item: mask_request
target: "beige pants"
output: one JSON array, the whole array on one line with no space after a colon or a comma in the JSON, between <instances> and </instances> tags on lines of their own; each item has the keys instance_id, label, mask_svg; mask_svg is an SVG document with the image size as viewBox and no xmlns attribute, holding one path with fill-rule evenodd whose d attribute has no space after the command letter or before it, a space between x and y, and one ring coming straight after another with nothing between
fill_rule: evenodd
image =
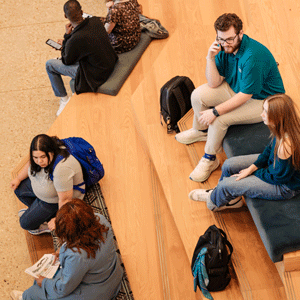
<instances>
[{"instance_id":1,"label":"beige pants","mask_svg":"<svg viewBox=\"0 0 300 300\"><path fill-rule=\"evenodd\" d=\"M228 127L232 125L257 123L262 121L261 115L262 111L263 101L261 100L250 99L244 104L232 111L218 117L215 120L212 124L208 126L208 132L207 141L205 147L205 153L210 154L216 154L222 151L222 142L227 132ZM193 128L197 130L202 130L207 129L207 125L202 124L198 122L200 115L199 111L203 111L222 103L233 97L235 93L230 87L225 80L218 88L211 88L206 84L202 85L193 91L191 98L192 105L194 112Z\"/></svg>"}]
</instances>

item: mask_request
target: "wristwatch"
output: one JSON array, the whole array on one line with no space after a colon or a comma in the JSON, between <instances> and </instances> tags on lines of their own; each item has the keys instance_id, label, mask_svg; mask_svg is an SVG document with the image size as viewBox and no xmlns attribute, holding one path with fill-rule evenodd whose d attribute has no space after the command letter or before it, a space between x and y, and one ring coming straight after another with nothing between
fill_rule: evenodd
<instances>
[{"instance_id":1,"label":"wristwatch","mask_svg":"<svg viewBox=\"0 0 300 300\"><path fill-rule=\"evenodd\" d=\"M213 109L213 113L216 117L220 116L218 112L214 106L213 108L212 111Z\"/></svg>"}]
</instances>

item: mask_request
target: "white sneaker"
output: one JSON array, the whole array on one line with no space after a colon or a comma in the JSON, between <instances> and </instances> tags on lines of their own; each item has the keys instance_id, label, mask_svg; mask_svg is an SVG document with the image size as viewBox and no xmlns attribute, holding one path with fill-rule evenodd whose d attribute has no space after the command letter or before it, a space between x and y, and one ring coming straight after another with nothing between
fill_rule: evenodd
<instances>
[{"instance_id":1,"label":"white sneaker","mask_svg":"<svg viewBox=\"0 0 300 300\"><path fill-rule=\"evenodd\" d=\"M56 114L56 116L59 116L60 114L63 110L69 101L70 99L69 97L68 100L64 101L65 100L60 99L60 106Z\"/></svg>"},{"instance_id":2,"label":"white sneaker","mask_svg":"<svg viewBox=\"0 0 300 300\"><path fill-rule=\"evenodd\" d=\"M23 292L15 290L13 290L10 295L13 300L22 300L23 298L22 296Z\"/></svg>"},{"instance_id":3,"label":"white sneaker","mask_svg":"<svg viewBox=\"0 0 300 300\"><path fill-rule=\"evenodd\" d=\"M211 173L216 169L217 169L220 163L218 159L216 157L215 161L204 158L203 156L194 170L190 175L189 178L194 181L201 182L203 182L208 179Z\"/></svg>"},{"instance_id":4,"label":"white sneaker","mask_svg":"<svg viewBox=\"0 0 300 300\"><path fill-rule=\"evenodd\" d=\"M29 233L33 235L38 235L46 233L51 233L51 231L48 227L48 226L47 222L44 222L44 223L40 225L38 229L34 230L28 230Z\"/></svg>"},{"instance_id":5,"label":"white sneaker","mask_svg":"<svg viewBox=\"0 0 300 300\"><path fill-rule=\"evenodd\" d=\"M191 200L197 201L201 201L206 202L210 199L210 194L212 193L212 189L207 189L209 190L203 189L195 189L190 192L188 196Z\"/></svg>"},{"instance_id":6,"label":"white sneaker","mask_svg":"<svg viewBox=\"0 0 300 300\"><path fill-rule=\"evenodd\" d=\"M225 205L220 207L218 207L211 201L210 196L212 192L212 190L198 189L194 189L196 190L192 190L189 194L189 198L192 200L197 201L201 201L206 202L208 208L212 211L216 212L221 211L227 209L241 208L243 205L242 197L240 196L232 200Z\"/></svg>"},{"instance_id":7,"label":"white sneaker","mask_svg":"<svg viewBox=\"0 0 300 300\"><path fill-rule=\"evenodd\" d=\"M21 218L21 217L25 212L27 209L22 209L18 211L18 217Z\"/></svg>"},{"instance_id":8,"label":"white sneaker","mask_svg":"<svg viewBox=\"0 0 300 300\"><path fill-rule=\"evenodd\" d=\"M183 144L190 144L199 141L206 141L207 139L207 132L203 132L192 128L191 129L181 132L175 135L175 139L179 142Z\"/></svg>"},{"instance_id":9,"label":"white sneaker","mask_svg":"<svg viewBox=\"0 0 300 300\"><path fill-rule=\"evenodd\" d=\"M221 211L227 209L232 209L241 208L243 205L242 197L240 196L232 200L225 205L220 207L217 207L209 198L209 200L213 205L212 209L210 206L208 201L207 203L207 207L211 210L215 212Z\"/></svg>"}]
</instances>

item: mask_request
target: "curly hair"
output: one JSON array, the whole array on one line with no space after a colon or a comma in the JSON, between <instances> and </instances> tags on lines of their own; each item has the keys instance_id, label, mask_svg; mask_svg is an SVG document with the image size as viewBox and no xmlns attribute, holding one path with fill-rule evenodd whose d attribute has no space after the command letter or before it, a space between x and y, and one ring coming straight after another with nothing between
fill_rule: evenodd
<instances>
[{"instance_id":1,"label":"curly hair","mask_svg":"<svg viewBox=\"0 0 300 300\"><path fill-rule=\"evenodd\" d=\"M232 13L226 13L222 15L215 21L214 26L215 29L217 33L217 31L221 31L223 32L228 30L233 26L235 30L236 35L237 34L241 31L243 27L243 23L242 21L236 14Z\"/></svg>"},{"instance_id":2,"label":"curly hair","mask_svg":"<svg viewBox=\"0 0 300 300\"><path fill-rule=\"evenodd\" d=\"M99 223L99 218L94 213L92 207L80 199L73 199L62 206L57 213L55 221L55 230L56 234L61 241L66 243L66 248L68 248L75 252L81 253L81 249L86 251L88 258L91 256L95 258L97 249L100 249L101 243L105 242L104 234L107 234L109 228Z\"/></svg>"},{"instance_id":3,"label":"curly hair","mask_svg":"<svg viewBox=\"0 0 300 300\"><path fill-rule=\"evenodd\" d=\"M267 113L269 122L268 126L270 130L273 137L276 137L276 143L274 151L274 159L276 155L280 144L280 143L284 143L288 139L291 146L291 152L290 154L292 158L292 165L296 170L300 170L300 119L297 113L299 111L296 105L293 101L288 95L284 94L276 94L266 98L264 101L268 103L268 111Z\"/></svg>"},{"instance_id":4,"label":"curly hair","mask_svg":"<svg viewBox=\"0 0 300 300\"><path fill-rule=\"evenodd\" d=\"M45 134L42 134L35 136L31 143L30 148L30 166L31 174L35 177L36 173L40 172L42 168L37 164L34 162L33 155L33 151L41 151L45 153L48 159L49 165L46 167L44 169L46 173L51 174L53 171L53 166L57 155L61 155L66 159L70 155L68 151L69 150L66 150L64 142L59 139L58 137L54 136L51 137ZM50 161L50 157L49 153L53 153L53 158L51 162Z\"/></svg>"}]
</instances>

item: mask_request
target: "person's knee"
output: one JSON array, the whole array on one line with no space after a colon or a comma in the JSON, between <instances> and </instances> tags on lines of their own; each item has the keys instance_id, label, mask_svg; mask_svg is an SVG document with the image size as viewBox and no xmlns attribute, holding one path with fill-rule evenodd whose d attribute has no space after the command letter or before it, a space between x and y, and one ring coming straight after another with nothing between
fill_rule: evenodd
<instances>
[{"instance_id":1,"label":"person's knee","mask_svg":"<svg viewBox=\"0 0 300 300\"><path fill-rule=\"evenodd\" d=\"M202 102L203 97L207 92L208 85L207 84L203 84L194 90L191 95L191 103L193 107L195 103L196 104L197 104Z\"/></svg>"},{"instance_id":2,"label":"person's knee","mask_svg":"<svg viewBox=\"0 0 300 300\"><path fill-rule=\"evenodd\" d=\"M232 159L228 158L230 159L226 159L222 166L221 171L222 169L222 173L226 173L230 172L232 164Z\"/></svg>"},{"instance_id":3,"label":"person's knee","mask_svg":"<svg viewBox=\"0 0 300 300\"><path fill-rule=\"evenodd\" d=\"M29 219L24 216L24 214L20 217L19 221L21 228L25 230L32 230L37 228L33 228L31 223Z\"/></svg>"},{"instance_id":4,"label":"person's knee","mask_svg":"<svg viewBox=\"0 0 300 300\"><path fill-rule=\"evenodd\" d=\"M46 62L46 70L51 72L51 70L52 72L54 68L53 67L56 63L57 65L57 61L59 60L55 59L51 59L47 61Z\"/></svg>"}]
</instances>

